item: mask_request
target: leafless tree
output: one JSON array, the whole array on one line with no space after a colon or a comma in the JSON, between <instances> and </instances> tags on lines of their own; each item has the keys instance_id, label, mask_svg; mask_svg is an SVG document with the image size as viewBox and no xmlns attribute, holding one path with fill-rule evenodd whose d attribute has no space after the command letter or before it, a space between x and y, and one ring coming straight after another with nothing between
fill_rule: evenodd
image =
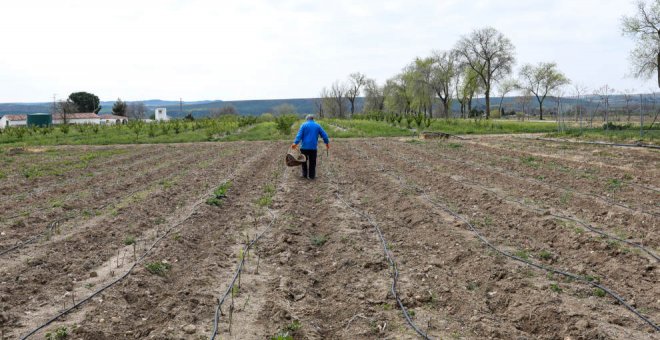
<instances>
[{"instance_id":1,"label":"leafless tree","mask_svg":"<svg viewBox=\"0 0 660 340\"><path fill-rule=\"evenodd\" d=\"M506 95L511 92L518 88L519 86L516 80L514 79L509 78L502 80L498 86L498 91L500 94L500 98L499 107L500 111L504 116L505 111L503 107L503 102Z\"/></svg>"},{"instance_id":2,"label":"leafless tree","mask_svg":"<svg viewBox=\"0 0 660 340\"><path fill-rule=\"evenodd\" d=\"M385 99L384 94L384 89L376 83L376 81L372 79L367 79L364 86L365 98L364 111L375 111L379 112L384 110L384 103Z\"/></svg>"},{"instance_id":3,"label":"leafless tree","mask_svg":"<svg viewBox=\"0 0 660 340\"><path fill-rule=\"evenodd\" d=\"M210 116L216 118L221 116L230 115L238 115L239 113L238 109L233 105L231 104L225 104L225 105L219 108L211 108L209 111Z\"/></svg>"},{"instance_id":4,"label":"leafless tree","mask_svg":"<svg viewBox=\"0 0 660 340\"><path fill-rule=\"evenodd\" d=\"M520 89L531 92L536 98L539 104L540 120L543 120L543 103L549 93L555 91L562 86L571 83L562 72L557 69L557 64L553 62L549 63L540 62L537 66L529 64L524 65L520 71L519 82Z\"/></svg>"},{"instance_id":5,"label":"leafless tree","mask_svg":"<svg viewBox=\"0 0 660 340\"><path fill-rule=\"evenodd\" d=\"M72 101L68 99L66 100L59 100L56 105L56 112L61 115L63 124L68 124L69 122L69 118L70 114L78 112L78 108L76 104Z\"/></svg>"},{"instance_id":6,"label":"leafless tree","mask_svg":"<svg viewBox=\"0 0 660 340\"><path fill-rule=\"evenodd\" d=\"M337 117L342 118L346 118L347 104L347 98L348 86L340 81L335 81L331 87L329 91L329 97L334 101L334 105L333 110Z\"/></svg>"},{"instance_id":7,"label":"leafless tree","mask_svg":"<svg viewBox=\"0 0 660 340\"><path fill-rule=\"evenodd\" d=\"M578 118L580 123L580 128L582 128L582 114L583 110L582 99L581 97L587 93L588 89L586 86L580 83L575 83L573 86L573 93L575 94L576 98L576 107L575 105L576 110L575 117L576 122L578 122Z\"/></svg>"},{"instance_id":8,"label":"leafless tree","mask_svg":"<svg viewBox=\"0 0 660 340\"><path fill-rule=\"evenodd\" d=\"M615 94L615 89L614 89L610 87L606 84L597 90L596 93L599 97L602 103L604 103L605 108L604 109L604 123L607 125L609 121L610 99L611 95Z\"/></svg>"},{"instance_id":9,"label":"leafless tree","mask_svg":"<svg viewBox=\"0 0 660 340\"><path fill-rule=\"evenodd\" d=\"M145 102L130 102L127 106L127 116L132 119L144 119L146 114L146 107L144 103Z\"/></svg>"},{"instance_id":10,"label":"leafless tree","mask_svg":"<svg viewBox=\"0 0 660 340\"><path fill-rule=\"evenodd\" d=\"M484 87L484 92L486 104L486 117L489 118L490 112L490 95L493 84L501 79L511 74L513 66L515 62L515 48L511 41L498 31L490 27L474 30L470 35L462 37L457 44L455 50L460 57L462 63L474 71L479 77Z\"/></svg>"},{"instance_id":11,"label":"leafless tree","mask_svg":"<svg viewBox=\"0 0 660 340\"><path fill-rule=\"evenodd\" d=\"M633 89L627 89L623 91L623 95L625 103L625 109L627 116L627 121L630 122L631 120L632 114L631 103L634 99L635 95L635 90Z\"/></svg>"},{"instance_id":12,"label":"leafless tree","mask_svg":"<svg viewBox=\"0 0 660 340\"><path fill-rule=\"evenodd\" d=\"M636 46L631 52L630 58L632 65L632 70L635 77L650 79L655 72L659 88L660 86L660 1L656 0L652 0L648 2L642 0L638 0L636 3L637 12L635 16L624 16L622 19L622 30L624 34L630 36L636 40Z\"/></svg>"},{"instance_id":13,"label":"leafless tree","mask_svg":"<svg viewBox=\"0 0 660 340\"><path fill-rule=\"evenodd\" d=\"M355 114L355 102L357 97L359 97L361 89L365 84L366 79L365 75L358 72L349 75L349 81L346 87L346 99L350 102L351 108L351 115Z\"/></svg>"}]
</instances>

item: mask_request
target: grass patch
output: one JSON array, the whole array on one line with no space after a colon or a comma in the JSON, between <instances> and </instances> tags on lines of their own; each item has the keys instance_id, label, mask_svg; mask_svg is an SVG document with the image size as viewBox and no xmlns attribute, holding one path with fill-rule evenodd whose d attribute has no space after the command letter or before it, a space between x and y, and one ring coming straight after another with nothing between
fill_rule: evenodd
<instances>
[{"instance_id":1,"label":"grass patch","mask_svg":"<svg viewBox=\"0 0 660 340\"><path fill-rule=\"evenodd\" d=\"M515 256L522 259L527 260L529 259L529 253L525 250L519 250L515 252L514 255Z\"/></svg>"},{"instance_id":2,"label":"grass patch","mask_svg":"<svg viewBox=\"0 0 660 340\"><path fill-rule=\"evenodd\" d=\"M540 259L544 260L548 260L552 259L553 255L552 253L546 250L542 250L538 255Z\"/></svg>"},{"instance_id":3,"label":"grass patch","mask_svg":"<svg viewBox=\"0 0 660 340\"><path fill-rule=\"evenodd\" d=\"M520 160L522 163L526 165L535 169L537 169L540 167L539 160L538 158L532 156L528 156L526 157L521 157Z\"/></svg>"},{"instance_id":4,"label":"grass patch","mask_svg":"<svg viewBox=\"0 0 660 340\"><path fill-rule=\"evenodd\" d=\"M623 181L618 179L609 179L607 182L607 187L608 191L613 192L618 191L623 185Z\"/></svg>"},{"instance_id":5,"label":"grass patch","mask_svg":"<svg viewBox=\"0 0 660 340\"><path fill-rule=\"evenodd\" d=\"M146 263L145 268L151 273L160 276L165 276L166 273L171 269L171 265L169 263L159 262L152 262L147 264Z\"/></svg>"},{"instance_id":6,"label":"grass patch","mask_svg":"<svg viewBox=\"0 0 660 340\"><path fill-rule=\"evenodd\" d=\"M276 189L274 185L270 184L267 184L264 188L264 192L262 196L257 200L257 205L261 206L262 207L267 207L271 206Z\"/></svg>"},{"instance_id":7,"label":"grass patch","mask_svg":"<svg viewBox=\"0 0 660 340\"><path fill-rule=\"evenodd\" d=\"M599 288L595 288L593 291L593 295L601 298L606 296L607 294L604 289Z\"/></svg>"},{"instance_id":8,"label":"grass patch","mask_svg":"<svg viewBox=\"0 0 660 340\"><path fill-rule=\"evenodd\" d=\"M551 284L550 285L550 290L557 293L561 293L563 290L557 283L553 283Z\"/></svg>"}]
</instances>

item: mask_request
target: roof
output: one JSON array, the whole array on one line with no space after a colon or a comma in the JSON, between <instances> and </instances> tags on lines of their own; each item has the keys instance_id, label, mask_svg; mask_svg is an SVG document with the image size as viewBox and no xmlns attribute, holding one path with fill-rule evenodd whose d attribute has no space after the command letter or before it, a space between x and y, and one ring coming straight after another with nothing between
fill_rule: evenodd
<instances>
[{"instance_id":1,"label":"roof","mask_svg":"<svg viewBox=\"0 0 660 340\"><path fill-rule=\"evenodd\" d=\"M5 120L14 121L27 120L27 115L21 114L9 114L2 116L7 119Z\"/></svg>"},{"instance_id":2,"label":"roof","mask_svg":"<svg viewBox=\"0 0 660 340\"><path fill-rule=\"evenodd\" d=\"M97 119L101 118L97 114L93 113L71 113L66 115L66 119L68 120L75 119ZM53 115L53 119L56 120L61 120L63 119L62 114L58 113Z\"/></svg>"},{"instance_id":3,"label":"roof","mask_svg":"<svg viewBox=\"0 0 660 340\"><path fill-rule=\"evenodd\" d=\"M128 118L129 117L109 114L102 114L104 115L99 115L100 118L106 120L110 119L115 120L127 120Z\"/></svg>"}]
</instances>

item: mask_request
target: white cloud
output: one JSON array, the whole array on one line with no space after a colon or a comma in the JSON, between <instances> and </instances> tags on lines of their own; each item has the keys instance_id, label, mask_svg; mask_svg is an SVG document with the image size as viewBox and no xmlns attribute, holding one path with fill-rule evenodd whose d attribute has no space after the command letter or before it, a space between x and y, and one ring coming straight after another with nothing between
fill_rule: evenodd
<instances>
[{"instance_id":1,"label":"white cloud","mask_svg":"<svg viewBox=\"0 0 660 340\"><path fill-rule=\"evenodd\" d=\"M279 1L253 0L246 1L176 0L58 1L26 0L1 2L0 7L0 31L4 32L0 55L0 102L17 101L48 101L55 92L61 98L74 91L85 90L98 94L104 101L120 97L130 100L154 98L173 99L182 97L186 100L308 97L317 95L321 88L357 70L382 81L393 75L417 56L425 56L435 49L450 49L461 35L469 33L472 29L489 25L500 30L516 44L519 65L526 62L557 61L570 78L594 88L606 83L620 89L633 87L648 89L650 83L624 78L628 69L627 54L633 43L619 33L619 16L632 11L631 3L618 0L497 1L481 0L467 3L459 0L361 1L340 0L331 2L292 0Z\"/></svg>"}]
</instances>

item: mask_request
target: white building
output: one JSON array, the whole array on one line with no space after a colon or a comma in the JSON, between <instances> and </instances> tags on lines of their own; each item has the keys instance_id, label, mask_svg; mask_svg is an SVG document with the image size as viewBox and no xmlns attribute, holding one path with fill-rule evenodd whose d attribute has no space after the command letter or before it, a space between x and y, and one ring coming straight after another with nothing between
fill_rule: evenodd
<instances>
[{"instance_id":1,"label":"white building","mask_svg":"<svg viewBox=\"0 0 660 340\"><path fill-rule=\"evenodd\" d=\"M117 124L127 124L128 122L128 118L124 116L120 116L108 114L103 114L105 115L99 115L101 125L102 124L110 125Z\"/></svg>"},{"instance_id":2,"label":"white building","mask_svg":"<svg viewBox=\"0 0 660 340\"><path fill-rule=\"evenodd\" d=\"M166 108L157 108L155 109L154 120L157 121L168 121L169 119L169 117L167 115Z\"/></svg>"},{"instance_id":3,"label":"white building","mask_svg":"<svg viewBox=\"0 0 660 340\"><path fill-rule=\"evenodd\" d=\"M0 128L2 128L14 126L26 126L27 124L27 115L17 114L9 114L2 116L0 119Z\"/></svg>"},{"instance_id":4,"label":"white building","mask_svg":"<svg viewBox=\"0 0 660 340\"><path fill-rule=\"evenodd\" d=\"M53 124L55 125L59 124L63 124L66 118L67 124L100 124L101 118L95 113L69 113L65 117L61 114L53 114Z\"/></svg>"}]
</instances>

